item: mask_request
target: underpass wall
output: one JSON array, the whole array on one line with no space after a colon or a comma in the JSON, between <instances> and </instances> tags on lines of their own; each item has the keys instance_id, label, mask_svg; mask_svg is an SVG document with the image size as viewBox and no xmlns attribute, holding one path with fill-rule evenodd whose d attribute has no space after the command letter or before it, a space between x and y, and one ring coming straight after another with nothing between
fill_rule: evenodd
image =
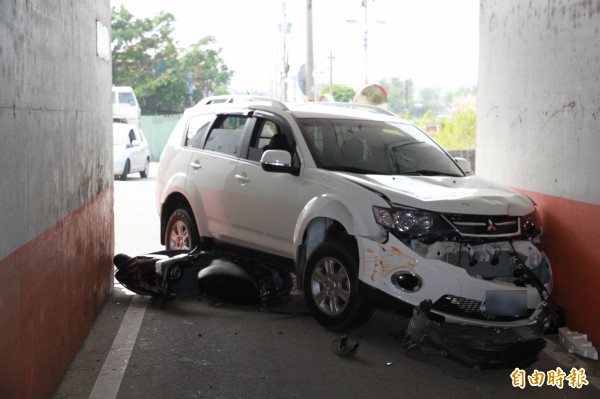
<instances>
[{"instance_id":1,"label":"underpass wall","mask_svg":"<svg viewBox=\"0 0 600 399\"><path fill-rule=\"evenodd\" d=\"M112 287L112 259L114 244L113 219L111 92L111 60L101 58L97 53L110 45L110 5L108 0L52 1L32 0L26 1L0 0L0 196L0 357L0 398L48 398L59 383L86 336Z\"/></svg>"},{"instance_id":2,"label":"underpass wall","mask_svg":"<svg viewBox=\"0 0 600 399\"><path fill-rule=\"evenodd\" d=\"M538 203L540 219L544 226L542 245L552 264L555 278L554 300L567 309L567 325L572 329L586 334L596 345L600 344L600 319L593 314L600 306L600 252L597 247L600 240L600 175L597 158L600 148L600 97L597 92L600 85L600 45L597 39L600 32L600 5L597 1L537 0L525 2L518 0L487 0L480 3L480 55L477 121L477 174L524 191Z\"/></svg>"}]
</instances>

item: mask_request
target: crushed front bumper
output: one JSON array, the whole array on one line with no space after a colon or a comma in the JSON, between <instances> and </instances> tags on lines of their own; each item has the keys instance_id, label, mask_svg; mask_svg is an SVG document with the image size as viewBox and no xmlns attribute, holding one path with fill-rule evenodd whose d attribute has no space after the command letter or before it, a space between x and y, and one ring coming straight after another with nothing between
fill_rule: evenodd
<instances>
[{"instance_id":1,"label":"crushed front bumper","mask_svg":"<svg viewBox=\"0 0 600 399\"><path fill-rule=\"evenodd\" d=\"M517 367L527 367L536 361L539 353L545 346L546 342L539 332L530 327L522 327L510 329L497 329L469 326L453 325L445 323L436 315L431 312L432 301L425 301L415 308L404 338L403 345L408 351L418 349L425 354L434 354L449 358L470 367L482 369L507 369Z\"/></svg>"},{"instance_id":2,"label":"crushed front bumper","mask_svg":"<svg viewBox=\"0 0 600 399\"><path fill-rule=\"evenodd\" d=\"M431 311L444 319L447 323L496 328L511 328L535 324L545 317L546 300L552 285L550 264L543 253L539 268L546 277L543 288L535 284L516 284L510 279L514 276L483 277L474 273L466 267L459 267L437 259L425 258L390 235L389 240L383 244L360 236L359 248L363 248L359 278L363 284L388 296L385 302L397 301L414 307L427 300L432 302Z\"/></svg>"}]
</instances>

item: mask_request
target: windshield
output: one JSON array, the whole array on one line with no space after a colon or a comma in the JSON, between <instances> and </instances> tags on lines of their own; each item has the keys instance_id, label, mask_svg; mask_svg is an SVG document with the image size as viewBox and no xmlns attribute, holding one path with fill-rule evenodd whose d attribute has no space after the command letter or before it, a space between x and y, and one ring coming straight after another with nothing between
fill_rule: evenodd
<instances>
[{"instance_id":1,"label":"windshield","mask_svg":"<svg viewBox=\"0 0 600 399\"><path fill-rule=\"evenodd\" d=\"M132 92L117 92L113 91L112 94L112 103L115 104L127 104L132 106L136 106L136 100Z\"/></svg>"},{"instance_id":2,"label":"windshield","mask_svg":"<svg viewBox=\"0 0 600 399\"><path fill-rule=\"evenodd\" d=\"M448 155L427 135L412 125L403 123L362 120L305 118L299 120L303 134L318 167L330 170L366 174L400 175L404 174L465 176Z\"/></svg>"}]
</instances>

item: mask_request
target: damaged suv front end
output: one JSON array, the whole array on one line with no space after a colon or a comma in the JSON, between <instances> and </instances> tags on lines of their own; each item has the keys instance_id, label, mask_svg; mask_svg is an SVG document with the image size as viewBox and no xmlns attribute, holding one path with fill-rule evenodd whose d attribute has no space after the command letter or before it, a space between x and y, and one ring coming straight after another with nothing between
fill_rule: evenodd
<instances>
[{"instance_id":1,"label":"damaged suv front end","mask_svg":"<svg viewBox=\"0 0 600 399\"><path fill-rule=\"evenodd\" d=\"M358 238L362 249L363 274L361 278L365 291L378 294L373 298L388 306L398 302L414 307L404 341L406 349L418 347L421 351L450 357L472 367L489 368L527 366L536 360L538 352L544 348L543 331L553 317L547 308L552 285L552 270L547 256L537 248L542 230L535 222L535 204L524 195L472 176L459 178L447 177L404 177L378 178L379 198L387 205L374 205L372 209L375 222L380 228L379 235ZM425 201L413 192L407 198L407 194L415 184L422 194L424 186L431 186ZM383 185L389 190L380 190ZM414 206L405 206L410 201Z\"/></svg>"},{"instance_id":2,"label":"damaged suv front end","mask_svg":"<svg viewBox=\"0 0 600 399\"><path fill-rule=\"evenodd\" d=\"M546 300L552 287L552 274L550 264L545 254L536 247L541 231L533 221L535 207L533 203L515 205L515 200L520 194L515 193L502 198L508 202L507 213L472 214L456 211L445 204L446 212L437 212L408 207L392 203L387 207L373 206L374 218L384 231L379 243L368 246L365 252L365 281L372 283L389 294L415 306L426 300L432 300L431 311L454 323L493 327L513 327L532 324L543 314ZM472 195L468 201L491 202L499 199L476 198ZM460 200L458 206L469 207L464 200ZM520 202L530 201L521 195ZM490 204L493 209L499 204Z\"/></svg>"}]
</instances>

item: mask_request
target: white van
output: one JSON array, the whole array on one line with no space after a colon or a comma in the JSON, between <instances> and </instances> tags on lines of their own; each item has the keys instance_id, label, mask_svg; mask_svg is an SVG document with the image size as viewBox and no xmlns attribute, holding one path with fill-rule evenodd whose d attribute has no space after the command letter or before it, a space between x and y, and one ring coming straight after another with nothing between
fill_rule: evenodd
<instances>
[{"instance_id":1,"label":"white van","mask_svg":"<svg viewBox=\"0 0 600 399\"><path fill-rule=\"evenodd\" d=\"M132 87L126 86L112 86L112 93L113 121L133 124L140 128L141 128L141 111L136 97Z\"/></svg>"}]
</instances>

